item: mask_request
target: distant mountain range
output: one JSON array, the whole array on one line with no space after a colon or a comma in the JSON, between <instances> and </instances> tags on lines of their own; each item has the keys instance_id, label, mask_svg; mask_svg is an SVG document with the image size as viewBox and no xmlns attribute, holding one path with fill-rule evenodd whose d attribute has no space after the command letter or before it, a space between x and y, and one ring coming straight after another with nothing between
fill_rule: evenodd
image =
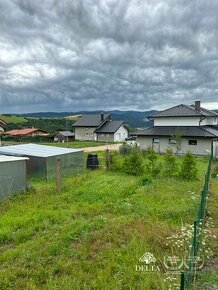
<instances>
[{"instance_id":1,"label":"distant mountain range","mask_svg":"<svg viewBox=\"0 0 218 290\"><path fill-rule=\"evenodd\" d=\"M141 112L137 111L124 111L114 110L112 111L104 111L104 113L108 113L112 115L112 119L115 120L124 120L127 125L132 128L143 128L152 125L152 121L150 121L146 118L150 115L158 111L153 110ZM69 116L78 115L95 114L99 114L103 111L98 110L96 111L92 111L66 112L59 112L61 113L55 112L42 112L32 113L20 114L18 115L24 117L45 118L61 118Z\"/></svg>"},{"instance_id":2,"label":"distant mountain range","mask_svg":"<svg viewBox=\"0 0 218 290\"><path fill-rule=\"evenodd\" d=\"M159 111L155 110L145 111L142 112L138 111L126 111L114 110L112 111L103 111L105 113L108 113L112 115L112 119L115 120L124 120L127 125L131 128L143 128L151 126L154 123L151 121L149 121L147 117ZM19 114L19 116L32 118L30 117L39 118L62 118L70 116L74 116L90 114L99 114L102 112L101 110L97 110L95 111L88 111L66 112L41 112L33 113ZM218 109L213 111L218 113Z\"/></svg>"}]
</instances>

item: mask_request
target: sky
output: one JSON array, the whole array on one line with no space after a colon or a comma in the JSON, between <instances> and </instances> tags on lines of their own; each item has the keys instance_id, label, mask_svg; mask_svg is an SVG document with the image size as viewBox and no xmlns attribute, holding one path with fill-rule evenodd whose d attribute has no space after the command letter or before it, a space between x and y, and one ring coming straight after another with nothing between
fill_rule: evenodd
<instances>
[{"instance_id":1,"label":"sky","mask_svg":"<svg viewBox=\"0 0 218 290\"><path fill-rule=\"evenodd\" d=\"M81 110L133 110L146 111L152 109L161 110L177 104L193 104L195 100L200 100L207 109L218 109L218 0L212 0L66 0L0 0L0 113L19 113L51 111L61 112L62 111L73 112Z\"/></svg>"}]
</instances>

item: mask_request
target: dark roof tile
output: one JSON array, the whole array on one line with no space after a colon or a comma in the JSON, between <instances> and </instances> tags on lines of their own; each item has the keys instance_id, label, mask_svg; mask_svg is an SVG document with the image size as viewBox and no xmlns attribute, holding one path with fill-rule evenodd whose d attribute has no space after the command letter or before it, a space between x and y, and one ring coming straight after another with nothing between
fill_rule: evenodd
<instances>
[{"instance_id":1,"label":"dark roof tile","mask_svg":"<svg viewBox=\"0 0 218 290\"><path fill-rule=\"evenodd\" d=\"M95 133L114 133L125 123L122 121L108 121L106 122L99 128L95 130Z\"/></svg>"},{"instance_id":2,"label":"dark roof tile","mask_svg":"<svg viewBox=\"0 0 218 290\"><path fill-rule=\"evenodd\" d=\"M214 130L212 130L210 125L210 130L207 126L201 127L186 127L168 126L155 126L157 127L152 127L144 129L137 132L136 133L137 136L171 136L175 135L178 130L180 132L182 136L187 137L206 137L213 138L218 137L218 130L214 128Z\"/></svg>"},{"instance_id":3,"label":"dark roof tile","mask_svg":"<svg viewBox=\"0 0 218 290\"><path fill-rule=\"evenodd\" d=\"M167 117L178 117L185 116L185 117L192 116L190 117L197 116L218 116L216 113L205 109L201 107L199 111L195 109L194 105L188 106L189 105L180 104L180 105L155 113L154 114L150 116L150 118Z\"/></svg>"},{"instance_id":4,"label":"dark roof tile","mask_svg":"<svg viewBox=\"0 0 218 290\"><path fill-rule=\"evenodd\" d=\"M88 115L84 115L77 121L73 124L73 127L97 127L101 125L103 121L101 119L101 114L95 115L91 115L92 114ZM104 122L109 116L110 118L110 114L104 114Z\"/></svg>"}]
</instances>

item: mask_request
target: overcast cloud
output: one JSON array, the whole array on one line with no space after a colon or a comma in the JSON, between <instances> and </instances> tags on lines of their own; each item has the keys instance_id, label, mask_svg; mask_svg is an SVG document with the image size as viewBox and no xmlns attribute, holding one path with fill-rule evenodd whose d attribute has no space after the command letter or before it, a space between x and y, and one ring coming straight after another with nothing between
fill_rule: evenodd
<instances>
[{"instance_id":1,"label":"overcast cloud","mask_svg":"<svg viewBox=\"0 0 218 290\"><path fill-rule=\"evenodd\" d=\"M104 0L2 0L0 4L0 113L13 112L62 111L93 110L97 109L110 110L114 109L129 110L138 110L161 109L181 103L191 104L197 99L202 101L209 109L218 108L218 0Z\"/></svg>"}]
</instances>

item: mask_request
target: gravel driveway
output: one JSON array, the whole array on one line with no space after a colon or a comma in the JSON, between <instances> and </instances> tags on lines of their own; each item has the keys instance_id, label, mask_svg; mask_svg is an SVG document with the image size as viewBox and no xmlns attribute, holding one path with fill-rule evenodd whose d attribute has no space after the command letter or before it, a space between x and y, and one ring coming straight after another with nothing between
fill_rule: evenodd
<instances>
[{"instance_id":1,"label":"gravel driveway","mask_svg":"<svg viewBox=\"0 0 218 290\"><path fill-rule=\"evenodd\" d=\"M84 150L84 152L92 152L99 151L103 151L107 149L112 150L118 150L119 148L122 144L123 143L119 143L117 144L113 144L100 146L92 147L85 147L80 149Z\"/></svg>"}]
</instances>

